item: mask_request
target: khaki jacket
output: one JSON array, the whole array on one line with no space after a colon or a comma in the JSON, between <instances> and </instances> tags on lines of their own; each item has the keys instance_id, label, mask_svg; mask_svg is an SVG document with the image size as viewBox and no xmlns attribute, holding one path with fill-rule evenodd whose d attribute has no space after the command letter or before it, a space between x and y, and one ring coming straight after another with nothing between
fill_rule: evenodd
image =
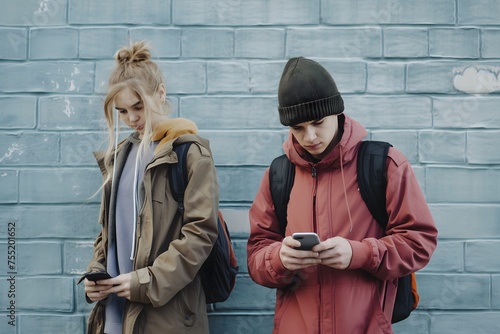
<instances>
[{"instance_id":1,"label":"khaki jacket","mask_svg":"<svg viewBox=\"0 0 500 334\"><path fill-rule=\"evenodd\" d=\"M143 203L139 215L136 230L136 245L131 284L131 298L126 304L123 328L123 334L192 333L209 333L204 291L197 273L204 261L208 256L217 237L218 187L216 173L208 141L193 134L185 134L170 140L162 140L155 151L152 161L147 165L141 188ZM189 149L187 157L187 167L189 179L185 194L185 210L184 217L180 216L177 203L171 194L168 178L169 166L177 161L177 155L172 151L173 143L193 142ZM94 256L87 269L88 271L105 270L108 241L109 205L111 198L111 181L103 187L99 222L103 227L94 244ZM88 324L88 333L103 333L104 323L104 305L99 301L90 314ZM130 141L126 140L118 146L118 151L127 149ZM106 176L102 158L98 156L98 162L105 178Z\"/></svg>"}]
</instances>

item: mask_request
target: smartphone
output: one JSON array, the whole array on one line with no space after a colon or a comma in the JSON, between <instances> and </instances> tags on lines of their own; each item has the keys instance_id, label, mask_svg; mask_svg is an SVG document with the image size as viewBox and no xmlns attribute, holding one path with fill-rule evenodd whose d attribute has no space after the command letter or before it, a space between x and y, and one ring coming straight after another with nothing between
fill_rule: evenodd
<instances>
[{"instance_id":1,"label":"smartphone","mask_svg":"<svg viewBox=\"0 0 500 334\"><path fill-rule=\"evenodd\" d=\"M97 281L111 278L113 277L106 272L90 272L85 275L85 279L86 277L88 280L96 282Z\"/></svg>"},{"instance_id":2,"label":"smartphone","mask_svg":"<svg viewBox=\"0 0 500 334\"><path fill-rule=\"evenodd\" d=\"M313 232L302 232L298 233L293 233L292 236L294 239L300 241L301 245L301 246L296 248L296 249L303 250L311 250L312 247L320 243L320 240L317 234Z\"/></svg>"}]
</instances>

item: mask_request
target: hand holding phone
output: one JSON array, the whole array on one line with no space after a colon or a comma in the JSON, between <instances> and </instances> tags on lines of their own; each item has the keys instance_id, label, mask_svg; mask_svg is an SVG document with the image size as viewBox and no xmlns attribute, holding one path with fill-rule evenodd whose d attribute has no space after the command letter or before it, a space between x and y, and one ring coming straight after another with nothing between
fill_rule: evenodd
<instances>
[{"instance_id":1,"label":"hand holding phone","mask_svg":"<svg viewBox=\"0 0 500 334\"><path fill-rule=\"evenodd\" d=\"M319 237L316 233L312 232L301 232L297 233L293 233L292 235L293 239L298 240L301 244L301 246L296 248L296 249L301 250L311 250L313 246L314 246L320 243L320 241Z\"/></svg>"}]
</instances>

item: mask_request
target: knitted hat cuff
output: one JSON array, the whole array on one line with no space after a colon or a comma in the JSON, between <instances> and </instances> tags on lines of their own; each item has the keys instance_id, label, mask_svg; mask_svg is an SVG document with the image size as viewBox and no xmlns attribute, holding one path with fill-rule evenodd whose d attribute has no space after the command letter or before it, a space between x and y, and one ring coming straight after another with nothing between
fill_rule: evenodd
<instances>
[{"instance_id":1,"label":"knitted hat cuff","mask_svg":"<svg viewBox=\"0 0 500 334\"><path fill-rule=\"evenodd\" d=\"M282 125L289 126L310 121L322 119L327 116L341 114L344 110L344 105L343 100L340 94L337 94L326 98L290 106L286 107L279 107L280 121Z\"/></svg>"}]
</instances>

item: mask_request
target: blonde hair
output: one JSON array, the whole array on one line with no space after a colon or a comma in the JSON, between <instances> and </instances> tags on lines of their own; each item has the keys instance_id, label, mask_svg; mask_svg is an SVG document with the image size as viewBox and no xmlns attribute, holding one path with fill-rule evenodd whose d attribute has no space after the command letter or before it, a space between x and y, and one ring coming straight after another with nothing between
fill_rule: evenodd
<instances>
[{"instance_id":1,"label":"blonde hair","mask_svg":"<svg viewBox=\"0 0 500 334\"><path fill-rule=\"evenodd\" d=\"M104 157L105 167L107 171L107 176L105 183L113 177L114 156L116 152L119 127L119 117L114 113L116 96L126 88L130 89L142 102L144 107L144 117L145 121L144 132L139 149L139 153L144 151L144 148L150 145L153 132L152 123L152 118L158 115L168 116L170 109L167 103L160 104L158 100L153 98L160 88L164 86L164 77L157 63L151 60L151 53L147 43L143 41L136 41L125 47L120 48L115 54L116 65L110 74L107 94L104 103L104 113L109 134L109 144Z\"/></svg>"}]
</instances>

